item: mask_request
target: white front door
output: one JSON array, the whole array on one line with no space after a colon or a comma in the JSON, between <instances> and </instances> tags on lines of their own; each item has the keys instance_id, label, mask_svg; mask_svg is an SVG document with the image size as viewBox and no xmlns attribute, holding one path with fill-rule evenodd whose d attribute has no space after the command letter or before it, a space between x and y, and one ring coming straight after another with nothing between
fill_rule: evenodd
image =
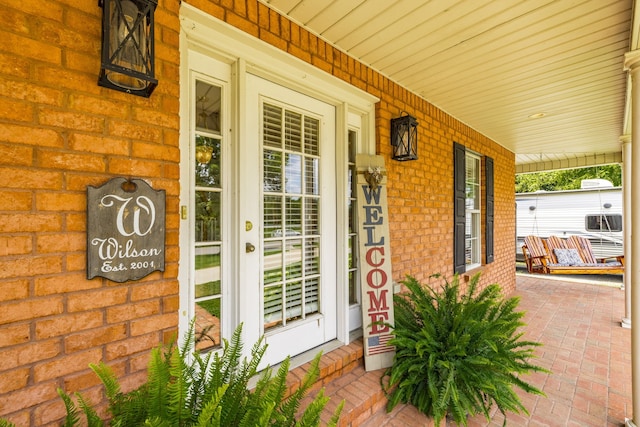
<instances>
[{"instance_id":1,"label":"white front door","mask_svg":"<svg viewBox=\"0 0 640 427\"><path fill-rule=\"evenodd\" d=\"M240 292L239 305L240 321L244 322L245 340L248 344L264 334L268 347L264 362L271 364L281 361L288 355L295 355L337 338L336 210L336 190L335 107L256 76L248 74L240 124L241 129L237 162L239 182L240 259L239 266Z\"/></svg>"}]
</instances>

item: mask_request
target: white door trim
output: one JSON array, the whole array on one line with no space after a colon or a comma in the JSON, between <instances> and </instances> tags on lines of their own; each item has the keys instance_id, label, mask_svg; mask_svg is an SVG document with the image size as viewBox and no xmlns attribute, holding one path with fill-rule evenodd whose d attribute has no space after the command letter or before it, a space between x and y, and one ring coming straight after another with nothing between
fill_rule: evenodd
<instances>
[{"instance_id":1,"label":"white door trim","mask_svg":"<svg viewBox=\"0 0 640 427\"><path fill-rule=\"evenodd\" d=\"M238 150L239 130L245 129L243 106L247 72L251 73L336 106L336 146L339 153L336 159L340 160L347 142L348 114L356 114L362 117L362 153L375 154L375 104L380 99L368 93L230 25L205 13L183 1L180 7L181 95L181 123L180 146L188 145L189 131L189 119L186 90L189 80L189 51L195 51L229 64L232 70L231 83L231 94L230 141L233 150ZM349 326L348 281L343 281L338 287L337 339L346 344L349 340ZM346 229L348 218L344 215L343 202L339 199L337 225L340 230ZM230 241L244 243L244 227L239 227L230 231ZM241 302L236 299L230 319L237 322ZM188 321L181 308L179 327L182 333L188 326ZM237 272L249 267L238 262L231 269ZM188 178L188 170L181 165L181 182ZM339 233L338 244L345 241L344 235ZM184 284L182 271L178 278L182 288ZM232 206L234 212L239 212L242 206ZM185 237L181 232L180 238L181 248ZM234 164L234 171L238 171L239 164Z\"/></svg>"}]
</instances>

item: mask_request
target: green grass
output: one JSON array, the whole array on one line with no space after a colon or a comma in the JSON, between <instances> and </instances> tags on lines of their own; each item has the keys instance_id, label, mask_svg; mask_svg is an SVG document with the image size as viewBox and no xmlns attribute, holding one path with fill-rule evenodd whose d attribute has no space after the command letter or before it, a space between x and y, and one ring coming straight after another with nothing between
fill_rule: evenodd
<instances>
[{"instance_id":1,"label":"green grass","mask_svg":"<svg viewBox=\"0 0 640 427\"><path fill-rule=\"evenodd\" d=\"M221 284L219 280L198 284L196 284L195 289L195 298L199 298L208 296L219 295L221 294Z\"/></svg>"},{"instance_id":2,"label":"green grass","mask_svg":"<svg viewBox=\"0 0 640 427\"><path fill-rule=\"evenodd\" d=\"M206 301L202 301L197 303L200 307L204 308L207 312L214 316L218 318L220 318L221 312L220 301L219 297L215 299L208 300Z\"/></svg>"},{"instance_id":3,"label":"green grass","mask_svg":"<svg viewBox=\"0 0 640 427\"><path fill-rule=\"evenodd\" d=\"M204 255L195 255L195 269L197 270L207 268L215 267L219 267L221 258L220 254L208 254Z\"/></svg>"}]
</instances>

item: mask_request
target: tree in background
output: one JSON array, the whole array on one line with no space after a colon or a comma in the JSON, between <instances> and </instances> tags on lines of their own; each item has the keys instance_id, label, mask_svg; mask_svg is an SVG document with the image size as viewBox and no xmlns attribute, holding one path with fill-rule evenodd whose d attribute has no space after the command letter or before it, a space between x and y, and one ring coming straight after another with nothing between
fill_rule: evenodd
<instances>
[{"instance_id":1,"label":"tree in background","mask_svg":"<svg viewBox=\"0 0 640 427\"><path fill-rule=\"evenodd\" d=\"M558 170L553 171L523 174L516 175L515 184L515 193L521 193L532 192L540 190L550 191L580 189L582 180L599 178L608 180L612 182L614 186L621 186L622 176L620 164L610 164L592 167Z\"/></svg>"}]
</instances>

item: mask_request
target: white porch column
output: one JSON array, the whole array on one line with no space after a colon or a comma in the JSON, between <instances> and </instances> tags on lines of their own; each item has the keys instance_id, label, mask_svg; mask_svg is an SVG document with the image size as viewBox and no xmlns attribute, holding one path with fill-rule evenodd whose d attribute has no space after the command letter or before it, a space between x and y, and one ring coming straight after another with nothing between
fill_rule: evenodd
<instances>
[{"instance_id":1,"label":"white porch column","mask_svg":"<svg viewBox=\"0 0 640 427\"><path fill-rule=\"evenodd\" d=\"M624 68L629 71L631 78L631 141L640 141L640 49L625 54ZM640 327L631 328L632 389L633 420L627 421L627 425L632 426L638 425L640 421ZM640 254L640 197L631 197L631 254ZM638 269L640 263L630 263L631 281L631 310L640 306L640 292L635 291L639 289L636 285L640 277ZM640 149L631 149L631 188L640 188Z\"/></svg>"},{"instance_id":2,"label":"white porch column","mask_svg":"<svg viewBox=\"0 0 640 427\"><path fill-rule=\"evenodd\" d=\"M622 327L627 328L631 328L632 311L631 308L631 288L632 252L631 241L632 219L631 198L632 200L632 159L631 155L632 151L631 139L630 135L625 135L620 138L622 145L622 178L623 200L623 216L624 220L623 229L623 243L625 263L625 272L623 276L623 284L625 292L625 314L621 321Z\"/></svg>"}]
</instances>

